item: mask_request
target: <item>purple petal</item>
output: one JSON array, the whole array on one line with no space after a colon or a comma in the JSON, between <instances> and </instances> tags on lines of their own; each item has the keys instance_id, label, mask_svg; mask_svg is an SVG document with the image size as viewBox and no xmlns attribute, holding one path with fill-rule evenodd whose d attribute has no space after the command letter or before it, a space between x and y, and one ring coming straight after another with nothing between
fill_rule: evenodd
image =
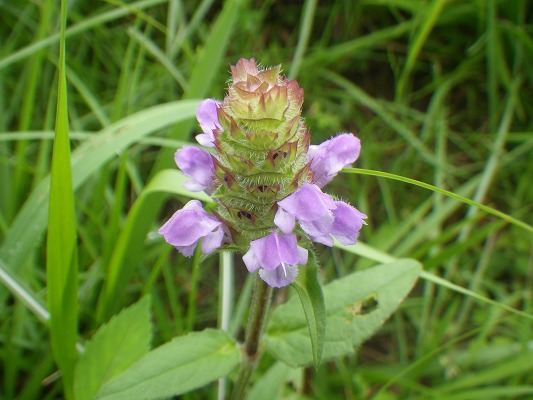
<instances>
[{"instance_id":1,"label":"purple petal","mask_svg":"<svg viewBox=\"0 0 533 400\"><path fill-rule=\"evenodd\" d=\"M205 191L209 193L213 190L214 167L214 163L211 155L208 151L191 146L184 146L175 153L175 161L177 165L186 176L192 179L183 185L189 190L194 191Z\"/></svg>"},{"instance_id":2,"label":"purple petal","mask_svg":"<svg viewBox=\"0 0 533 400\"><path fill-rule=\"evenodd\" d=\"M195 243L188 246L175 246L176 249L181 252L184 256L189 257L190 257L193 255L197 245L196 241Z\"/></svg>"},{"instance_id":3,"label":"purple petal","mask_svg":"<svg viewBox=\"0 0 533 400\"><path fill-rule=\"evenodd\" d=\"M277 268L281 263L292 264L296 264L298 261L298 253L296 236L291 234L287 235L278 235L275 231L268 236L252 241L250 245L261 266L265 269L271 270Z\"/></svg>"},{"instance_id":4,"label":"purple petal","mask_svg":"<svg viewBox=\"0 0 533 400\"><path fill-rule=\"evenodd\" d=\"M191 200L182 209L175 212L169 220L159 229L159 233L162 234L167 242L175 247L186 256L191 256L199 240L203 238L202 249L203 253L207 254L213 251L221 245L224 234L222 227L222 223L213 216L204 211L199 200Z\"/></svg>"},{"instance_id":5,"label":"purple petal","mask_svg":"<svg viewBox=\"0 0 533 400\"><path fill-rule=\"evenodd\" d=\"M288 285L292 283L295 279L298 273L298 267L295 265L287 265L281 266L273 270L269 270L261 269L259 272L260 277L270 286L276 288L280 288Z\"/></svg>"},{"instance_id":6,"label":"purple petal","mask_svg":"<svg viewBox=\"0 0 533 400\"><path fill-rule=\"evenodd\" d=\"M294 228L295 224L295 216L284 211L280 206L274 217L274 222L280 229L283 233L288 234L292 232Z\"/></svg>"},{"instance_id":7,"label":"purple petal","mask_svg":"<svg viewBox=\"0 0 533 400\"><path fill-rule=\"evenodd\" d=\"M209 254L221 246L222 241L224 236L224 231L220 225L217 229L206 235L202 241L201 245L202 253L205 255Z\"/></svg>"},{"instance_id":8,"label":"purple petal","mask_svg":"<svg viewBox=\"0 0 533 400\"><path fill-rule=\"evenodd\" d=\"M276 248L274 252L268 245L267 240L271 235L255 240L250 243L250 248L254 255L257 259L258 263L263 267L267 266L267 268L272 269L277 267L280 263L278 253Z\"/></svg>"},{"instance_id":9,"label":"purple petal","mask_svg":"<svg viewBox=\"0 0 533 400\"><path fill-rule=\"evenodd\" d=\"M302 187L284 199L278 202L278 206L282 208L287 212L291 214L301 221L313 221L318 219L330 212L330 210L335 208L334 200L328 195L323 193L317 185L306 183Z\"/></svg>"},{"instance_id":10,"label":"purple petal","mask_svg":"<svg viewBox=\"0 0 533 400\"><path fill-rule=\"evenodd\" d=\"M352 134L341 134L317 146L313 145L309 147L308 158L311 162L311 170L314 174L314 183L320 187L322 187L331 181L338 173L341 169L350 166L358 158L360 151L360 140Z\"/></svg>"},{"instance_id":11,"label":"purple petal","mask_svg":"<svg viewBox=\"0 0 533 400\"><path fill-rule=\"evenodd\" d=\"M250 248L247 253L243 256L243 260L247 268L251 273L255 272L261 267L259 261L255 255L255 254L252 248Z\"/></svg>"},{"instance_id":12,"label":"purple petal","mask_svg":"<svg viewBox=\"0 0 533 400\"><path fill-rule=\"evenodd\" d=\"M217 107L220 103L218 101L211 99L206 99L200 103L198 107L196 112L196 116L201 128L204 133L196 136L197 141L201 144L207 147L214 147L214 139L213 130L218 127L220 127L218 121L218 116Z\"/></svg>"},{"instance_id":13,"label":"purple petal","mask_svg":"<svg viewBox=\"0 0 533 400\"><path fill-rule=\"evenodd\" d=\"M346 245L355 244L360 230L364 223L363 219L367 218L367 216L359 211L355 208L341 201L336 201L337 208L333 212L335 219L330 232L334 236L338 239L341 244Z\"/></svg>"},{"instance_id":14,"label":"purple petal","mask_svg":"<svg viewBox=\"0 0 533 400\"><path fill-rule=\"evenodd\" d=\"M200 144L206 147L215 147L214 142L215 140L214 135L211 130L209 133L201 134L196 135L195 138L199 144Z\"/></svg>"},{"instance_id":15,"label":"purple petal","mask_svg":"<svg viewBox=\"0 0 533 400\"><path fill-rule=\"evenodd\" d=\"M281 263L290 264L297 264L299 260L299 256L296 236L292 234L279 235L276 233L275 235L277 248L279 256Z\"/></svg>"},{"instance_id":16,"label":"purple petal","mask_svg":"<svg viewBox=\"0 0 533 400\"><path fill-rule=\"evenodd\" d=\"M308 250L300 246L297 247L298 255L298 264L304 266L302 265L306 265L308 260Z\"/></svg>"},{"instance_id":17,"label":"purple petal","mask_svg":"<svg viewBox=\"0 0 533 400\"><path fill-rule=\"evenodd\" d=\"M316 220L312 221L301 221L300 224L301 228L309 235L312 237L310 238L319 237L328 234L334 222L334 217L333 213L329 212L320 218Z\"/></svg>"},{"instance_id":18,"label":"purple petal","mask_svg":"<svg viewBox=\"0 0 533 400\"><path fill-rule=\"evenodd\" d=\"M218 226L217 222L208 220L202 221L200 215L194 211L181 209L175 212L171 218L160 228L159 233L163 235L166 241L173 246L187 246L197 242L202 237L209 233Z\"/></svg>"}]
</instances>

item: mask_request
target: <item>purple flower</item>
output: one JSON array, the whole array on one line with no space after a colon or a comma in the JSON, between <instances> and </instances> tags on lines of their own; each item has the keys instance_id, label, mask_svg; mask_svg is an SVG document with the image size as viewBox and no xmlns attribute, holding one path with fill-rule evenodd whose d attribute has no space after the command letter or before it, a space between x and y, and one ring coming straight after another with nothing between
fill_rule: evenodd
<instances>
[{"instance_id":1,"label":"purple flower","mask_svg":"<svg viewBox=\"0 0 533 400\"><path fill-rule=\"evenodd\" d=\"M298 265L305 265L307 262L308 254L307 250L297 245L297 240L296 235L292 234L279 235L278 233L274 232L267 236L250 242L250 248L247 253L243 256L243 261L250 272L254 272L258 270L261 278L270 286L278 288L286 286L293 282L298 272Z\"/></svg>"},{"instance_id":2,"label":"purple flower","mask_svg":"<svg viewBox=\"0 0 533 400\"><path fill-rule=\"evenodd\" d=\"M353 207L341 201L335 201L328 195L323 193L317 185L307 183L284 199L278 202L278 210L275 215L274 222L284 233L289 233L293 230L297 219L300 226L314 241L330 246L334 243L332 235L336 237L342 244L354 244L366 216Z\"/></svg>"},{"instance_id":3,"label":"purple flower","mask_svg":"<svg viewBox=\"0 0 533 400\"><path fill-rule=\"evenodd\" d=\"M214 147L215 138L214 137L213 130L217 128L221 129L218 118L217 106L221 103L212 99L206 99L200 103L197 109L196 114L197 119L204 133L196 136L196 140L202 145L208 147Z\"/></svg>"},{"instance_id":4,"label":"purple flower","mask_svg":"<svg viewBox=\"0 0 533 400\"><path fill-rule=\"evenodd\" d=\"M177 211L159 230L159 233L163 235L166 241L173 246L184 255L188 257L191 257L199 240L202 239L201 248L203 254L206 255L214 251L221 245L224 236L223 223L203 209L201 203L197 200L191 200L182 209Z\"/></svg>"},{"instance_id":5,"label":"purple flower","mask_svg":"<svg viewBox=\"0 0 533 400\"><path fill-rule=\"evenodd\" d=\"M307 157L311 162L311 170L314 174L314 183L321 188L331 181L338 173L341 169L346 167L353 163L358 158L360 151L360 140L351 133L349 134L341 134L326 141L318 145L310 145Z\"/></svg>"},{"instance_id":6,"label":"purple flower","mask_svg":"<svg viewBox=\"0 0 533 400\"><path fill-rule=\"evenodd\" d=\"M175 153L175 161L177 165L181 170L185 176L191 178L191 180L185 183L184 187L191 191L204 191L209 194L213 191L214 163L211 155L208 151L192 146L184 146Z\"/></svg>"},{"instance_id":7,"label":"purple flower","mask_svg":"<svg viewBox=\"0 0 533 400\"><path fill-rule=\"evenodd\" d=\"M367 216L348 204L341 201L335 201L336 208L333 211L334 221L329 232L332 235L343 245L350 245L355 244L356 241L363 224L367 224L363 220L367 218Z\"/></svg>"}]
</instances>

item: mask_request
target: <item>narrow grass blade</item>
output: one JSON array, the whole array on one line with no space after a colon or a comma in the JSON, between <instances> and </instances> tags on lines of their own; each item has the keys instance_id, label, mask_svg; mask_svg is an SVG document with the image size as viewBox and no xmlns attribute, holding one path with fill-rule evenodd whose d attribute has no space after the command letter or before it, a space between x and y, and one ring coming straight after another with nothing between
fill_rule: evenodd
<instances>
[{"instance_id":1,"label":"narrow grass blade","mask_svg":"<svg viewBox=\"0 0 533 400\"><path fill-rule=\"evenodd\" d=\"M66 399L73 399L73 381L74 367L77 357L76 343L77 335L78 304L77 297L78 289L76 227L71 169L68 117L67 94L65 66L65 35L67 4L67 0L61 0L61 32L59 66L58 93L55 136L53 152L50 189L49 217L47 243L47 296L50 315L50 334L53 353L62 375Z\"/></svg>"},{"instance_id":2,"label":"narrow grass blade","mask_svg":"<svg viewBox=\"0 0 533 400\"><path fill-rule=\"evenodd\" d=\"M405 66L399 79L396 89L397 94L396 95L397 99L401 99L404 95L409 77L422 48L428 37L432 29L435 25L446 3L446 0L434 0L431 5L424 7L420 13L420 18L422 21L420 29L417 32L409 49Z\"/></svg>"},{"instance_id":3,"label":"narrow grass blade","mask_svg":"<svg viewBox=\"0 0 533 400\"><path fill-rule=\"evenodd\" d=\"M533 233L533 226L526 223L506 214L495 209L469 199L452 192L442 189L426 183L409 178L389 173L364 169L354 168L347 168L342 170L343 173L350 173L368 175L397 180L431 190L437 193L439 193L480 209L486 212L504 220L525 230Z\"/></svg>"},{"instance_id":4,"label":"narrow grass blade","mask_svg":"<svg viewBox=\"0 0 533 400\"><path fill-rule=\"evenodd\" d=\"M5 263L0 258L0 283L2 284L43 322L48 323L50 316L48 311L37 298L37 296L29 289L22 285L19 279L10 273L6 267Z\"/></svg>"},{"instance_id":5,"label":"narrow grass blade","mask_svg":"<svg viewBox=\"0 0 533 400\"><path fill-rule=\"evenodd\" d=\"M303 14L301 22L300 33L298 43L293 59L290 71L288 77L290 79L294 79L298 74L305 52L307 48L310 35L313 25L313 19L315 15L317 3L317 0L307 0L303 10Z\"/></svg>"}]
</instances>

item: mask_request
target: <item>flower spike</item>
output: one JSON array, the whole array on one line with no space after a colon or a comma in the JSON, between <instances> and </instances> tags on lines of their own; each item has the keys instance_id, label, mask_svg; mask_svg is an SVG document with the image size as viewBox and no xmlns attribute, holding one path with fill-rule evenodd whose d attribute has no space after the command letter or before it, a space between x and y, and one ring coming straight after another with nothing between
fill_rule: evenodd
<instances>
[{"instance_id":1,"label":"flower spike","mask_svg":"<svg viewBox=\"0 0 533 400\"><path fill-rule=\"evenodd\" d=\"M281 66L261 69L254 59L240 59L231 69L231 79L224 101L208 99L200 103L197 110L197 119L203 132L195 137L204 147L210 147L213 153L187 145L176 152L175 159L178 166L190 180L184 184L190 191L203 191L210 195L216 205L211 214L204 210L198 201L192 200L172 216L160 231L167 241L188 257L199 242L204 254L229 246L242 254L246 266L251 273L258 272L261 278L271 287L283 287L293 282L297 275L299 266L307 264L308 251L297 243L304 241L312 241L332 246L335 237L343 244L354 244L366 217L355 208L324 193L321 189L335 177L341 169L351 165L359 156L360 140L350 133L341 134L319 145L310 145L310 134L301 115L304 91L295 80L288 79L281 74Z\"/></svg>"}]
</instances>

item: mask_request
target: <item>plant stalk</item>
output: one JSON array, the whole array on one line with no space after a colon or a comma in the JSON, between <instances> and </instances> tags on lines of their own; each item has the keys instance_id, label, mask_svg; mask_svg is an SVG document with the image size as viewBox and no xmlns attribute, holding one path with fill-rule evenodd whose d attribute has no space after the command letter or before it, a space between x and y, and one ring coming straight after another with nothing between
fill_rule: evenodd
<instances>
[{"instance_id":1,"label":"plant stalk","mask_svg":"<svg viewBox=\"0 0 533 400\"><path fill-rule=\"evenodd\" d=\"M254 370L260 355L258 350L259 348L259 343L266 316L269 311L272 288L265 283L257 274L255 281L254 289L252 299L251 311L246 330L243 356L243 360L231 396L231 400L239 400L243 399L248 385L249 380Z\"/></svg>"}]
</instances>

